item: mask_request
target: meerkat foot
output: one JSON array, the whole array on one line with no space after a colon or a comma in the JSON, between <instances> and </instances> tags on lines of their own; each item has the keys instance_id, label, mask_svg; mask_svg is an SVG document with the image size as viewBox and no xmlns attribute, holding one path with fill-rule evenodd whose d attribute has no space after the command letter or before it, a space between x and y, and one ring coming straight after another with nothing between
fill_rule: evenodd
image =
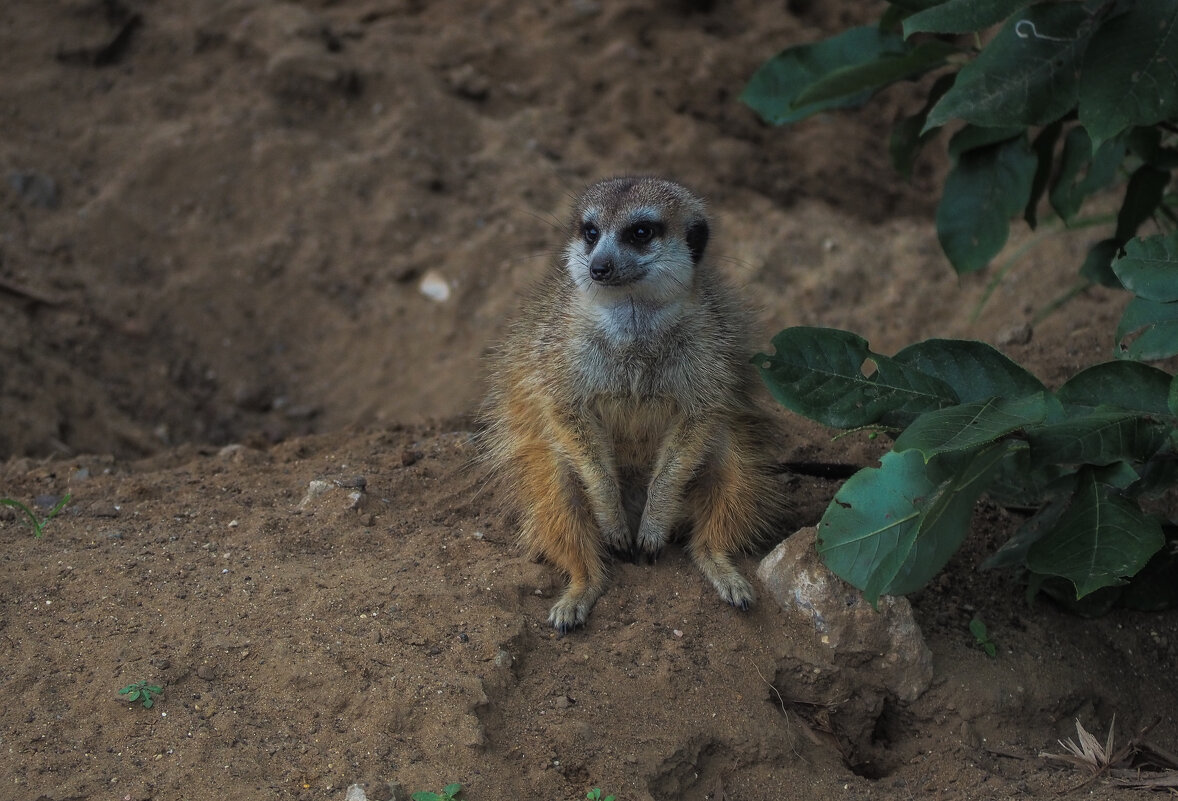
<instances>
[{"instance_id":1,"label":"meerkat foot","mask_svg":"<svg viewBox=\"0 0 1178 801\"><path fill-rule=\"evenodd\" d=\"M694 560L724 601L746 612L755 599L755 593L751 585L730 562L727 556L720 554L705 554L693 553Z\"/></svg>"},{"instance_id":2,"label":"meerkat foot","mask_svg":"<svg viewBox=\"0 0 1178 801\"><path fill-rule=\"evenodd\" d=\"M551 609L548 620L561 635L567 634L576 628L584 625L591 609L600 594L600 589L589 588L578 591L570 587Z\"/></svg>"}]
</instances>

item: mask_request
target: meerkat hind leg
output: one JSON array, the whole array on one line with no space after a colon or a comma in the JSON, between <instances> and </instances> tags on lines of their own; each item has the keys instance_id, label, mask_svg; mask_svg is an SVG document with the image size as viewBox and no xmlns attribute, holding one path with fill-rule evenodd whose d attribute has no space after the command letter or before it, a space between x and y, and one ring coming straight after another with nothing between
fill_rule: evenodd
<instances>
[{"instance_id":1,"label":"meerkat hind leg","mask_svg":"<svg viewBox=\"0 0 1178 801\"><path fill-rule=\"evenodd\" d=\"M583 491L567 468L562 469L550 465L538 474L542 479L536 483L544 489L538 493L529 515L527 540L551 563L569 575L569 584L561 597L551 609L548 620L562 635L584 624L595 602L605 589L606 574L601 552L601 537L595 520Z\"/></svg>"},{"instance_id":2,"label":"meerkat hind leg","mask_svg":"<svg viewBox=\"0 0 1178 801\"><path fill-rule=\"evenodd\" d=\"M688 498L692 507L694 527L688 547L692 559L712 584L724 601L746 611L755 599L754 589L732 563L731 554L748 546L753 538L758 513L755 487L729 453L721 456L698 480Z\"/></svg>"}]
</instances>

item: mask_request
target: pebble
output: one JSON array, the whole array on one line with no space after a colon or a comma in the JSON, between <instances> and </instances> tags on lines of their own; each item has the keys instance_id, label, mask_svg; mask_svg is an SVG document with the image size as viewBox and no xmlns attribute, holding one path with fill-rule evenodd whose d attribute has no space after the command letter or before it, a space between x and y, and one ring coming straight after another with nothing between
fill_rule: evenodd
<instances>
[{"instance_id":1,"label":"pebble","mask_svg":"<svg viewBox=\"0 0 1178 801\"><path fill-rule=\"evenodd\" d=\"M346 789L345 801L368 801L368 798L363 788L357 784L352 784Z\"/></svg>"},{"instance_id":2,"label":"pebble","mask_svg":"<svg viewBox=\"0 0 1178 801\"><path fill-rule=\"evenodd\" d=\"M424 274L419 285L419 291L428 298L437 302L444 302L449 299L451 292L450 287L445 278L436 271L430 270Z\"/></svg>"},{"instance_id":3,"label":"pebble","mask_svg":"<svg viewBox=\"0 0 1178 801\"><path fill-rule=\"evenodd\" d=\"M51 177L45 174L33 171L11 171L8 176L8 184L21 198L25 202L32 206L48 209L57 209L60 205L60 193L56 181Z\"/></svg>"}]
</instances>

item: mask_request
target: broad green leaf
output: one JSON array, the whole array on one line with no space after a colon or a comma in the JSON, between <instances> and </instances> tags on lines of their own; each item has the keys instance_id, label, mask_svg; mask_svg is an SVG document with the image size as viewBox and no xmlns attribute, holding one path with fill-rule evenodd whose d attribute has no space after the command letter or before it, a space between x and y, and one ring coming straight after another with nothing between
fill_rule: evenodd
<instances>
[{"instance_id":1,"label":"broad green leaf","mask_svg":"<svg viewBox=\"0 0 1178 801\"><path fill-rule=\"evenodd\" d=\"M1112 268L1123 285L1138 296L1152 301L1163 302L1178 301L1178 231L1165 235L1152 236L1144 239L1132 239L1126 243L1123 256L1113 261Z\"/></svg>"},{"instance_id":2,"label":"broad green leaf","mask_svg":"<svg viewBox=\"0 0 1178 801\"><path fill-rule=\"evenodd\" d=\"M1178 303L1160 303L1135 297L1127 305L1116 332L1116 352L1118 357L1142 360L1156 360L1178 354Z\"/></svg>"},{"instance_id":3,"label":"broad green leaf","mask_svg":"<svg viewBox=\"0 0 1178 801\"><path fill-rule=\"evenodd\" d=\"M985 570L1012 567L1025 567L1026 558L1031 546L1056 525L1057 521L1067 507L1065 499L1050 498L1034 514L1026 520L1008 541L981 563L978 569Z\"/></svg>"},{"instance_id":4,"label":"broad green leaf","mask_svg":"<svg viewBox=\"0 0 1178 801\"><path fill-rule=\"evenodd\" d=\"M1137 0L1127 12L1108 20L1097 29L1083 58L1078 91L1079 119L1097 144L1104 141L1131 127L1151 125L1178 117L1178 4L1170 0Z\"/></svg>"},{"instance_id":5,"label":"broad green leaf","mask_svg":"<svg viewBox=\"0 0 1178 801\"><path fill-rule=\"evenodd\" d=\"M1031 193L1024 211L1024 219L1032 229L1037 228L1039 203L1048 186L1052 172L1054 155L1056 143L1062 130L1062 121L1057 121L1043 128L1033 141L1032 148L1038 162L1032 182Z\"/></svg>"},{"instance_id":6,"label":"broad green leaf","mask_svg":"<svg viewBox=\"0 0 1178 801\"><path fill-rule=\"evenodd\" d=\"M833 427L850 428L874 423L890 412L900 410L913 415L957 401L951 389L942 382L870 351L866 340L850 332L815 327L794 327L783 330L771 341L776 351L772 356L758 354L752 359L774 398L791 410ZM868 360L876 362L877 372L870 377L864 375L863 366Z\"/></svg>"},{"instance_id":7,"label":"broad green leaf","mask_svg":"<svg viewBox=\"0 0 1178 801\"><path fill-rule=\"evenodd\" d=\"M988 344L969 340L929 339L910 345L896 354L892 359L939 379L951 387L960 401L966 403L998 396L1009 397L1026 396L1045 391L1044 385L1033 375Z\"/></svg>"},{"instance_id":8,"label":"broad green leaf","mask_svg":"<svg viewBox=\"0 0 1178 801\"><path fill-rule=\"evenodd\" d=\"M1073 582L1079 598L1103 587L1123 584L1125 578L1136 574L1164 544L1164 536L1157 521L1098 481L1088 470L1078 479L1076 491L1067 507L1051 529L1030 547L1027 556L1027 566L1037 573L1063 577Z\"/></svg>"},{"instance_id":9,"label":"broad green leaf","mask_svg":"<svg viewBox=\"0 0 1178 801\"><path fill-rule=\"evenodd\" d=\"M966 125L951 137L948 146L949 155L954 159L958 158L962 153L990 145L1004 142L1025 135L1026 126L984 127L973 125Z\"/></svg>"},{"instance_id":10,"label":"broad green leaf","mask_svg":"<svg viewBox=\"0 0 1178 801\"><path fill-rule=\"evenodd\" d=\"M1090 137L1082 127L1076 126L1068 130L1060 158L1059 170L1049 192L1049 202L1058 215L1066 222L1070 222L1078 213L1086 197L1112 184L1115 179L1126 152L1126 141L1120 137L1104 142L1094 153Z\"/></svg>"},{"instance_id":11,"label":"broad green leaf","mask_svg":"<svg viewBox=\"0 0 1178 801\"><path fill-rule=\"evenodd\" d=\"M1107 465L1121 460L1144 461L1155 455L1167 439L1167 425L1145 418L1140 413L1111 410L1098 410L1063 422L1028 428L1026 432L1030 444L1032 465L1055 464L1076 464Z\"/></svg>"},{"instance_id":12,"label":"broad green leaf","mask_svg":"<svg viewBox=\"0 0 1178 801\"><path fill-rule=\"evenodd\" d=\"M902 52L885 52L873 61L838 68L813 82L792 101L793 107L804 107L829 102L839 102L848 98L857 97L865 91L874 92L894 82L919 75L944 65L949 56L960 51L948 42L933 39L914 46L907 44Z\"/></svg>"},{"instance_id":13,"label":"broad green leaf","mask_svg":"<svg viewBox=\"0 0 1178 801\"><path fill-rule=\"evenodd\" d=\"M1125 242L1135 235L1139 226L1151 216L1161 203L1164 192L1170 180L1170 173L1146 164L1139 167L1130 178L1122 205L1118 215L1115 238Z\"/></svg>"},{"instance_id":14,"label":"broad green leaf","mask_svg":"<svg viewBox=\"0 0 1178 801\"><path fill-rule=\"evenodd\" d=\"M1077 94L1076 68L1088 42L1088 15L1081 2L1061 2L1032 5L1010 19L977 57L961 69L955 85L941 100L929 115L926 127L936 127L955 117L979 126L1046 125L1058 119L1075 106Z\"/></svg>"},{"instance_id":15,"label":"broad green leaf","mask_svg":"<svg viewBox=\"0 0 1178 801\"><path fill-rule=\"evenodd\" d=\"M918 450L926 461L941 453L974 450L1022 428L1042 422L1046 415L1046 403L1042 392L1028 397L1010 398L994 398L962 404L928 412L920 416L897 438L893 447L895 451Z\"/></svg>"},{"instance_id":16,"label":"broad green leaf","mask_svg":"<svg viewBox=\"0 0 1178 801\"><path fill-rule=\"evenodd\" d=\"M1168 417L1172 413L1167 403L1173 377L1165 371L1138 362L1114 361L1099 364L1086 368L1069 379L1056 391L1056 397L1067 406L1095 408L1104 406Z\"/></svg>"},{"instance_id":17,"label":"broad green leaf","mask_svg":"<svg viewBox=\"0 0 1178 801\"><path fill-rule=\"evenodd\" d=\"M1122 288L1121 282L1113 270L1112 264L1120 251L1122 241L1114 238L1107 238L1097 242L1090 247L1080 270L1080 275L1089 281L1113 288Z\"/></svg>"},{"instance_id":18,"label":"broad green leaf","mask_svg":"<svg viewBox=\"0 0 1178 801\"><path fill-rule=\"evenodd\" d=\"M980 30L997 24L1019 9L1028 4L1029 0L993 0L989 2L977 2L977 0L949 0L908 17L903 23L903 31L905 38L919 32L962 34Z\"/></svg>"},{"instance_id":19,"label":"broad green leaf","mask_svg":"<svg viewBox=\"0 0 1178 801\"><path fill-rule=\"evenodd\" d=\"M1028 201L1038 160L1023 138L964 152L946 178L936 217L938 239L955 270L962 274L981 270L1001 250L1009 234L1009 220L1024 209Z\"/></svg>"},{"instance_id":20,"label":"broad green leaf","mask_svg":"<svg viewBox=\"0 0 1178 801\"><path fill-rule=\"evenodd\" d=\"M911 178L914 163L920 151L926 143L936 136L940 129L923 130L928 113L935 104L953 84L956 73L939 76L930 89L925 105L916 114L902 119L894 125L889 140L889 152L894 169L906 178Z\"/></svg>"},{"instance_id":21,"label":"broad green leaf","mask_svg":"<svg viewBox=\"0 0 1178 801\"><path fill-rule=\"evenodd\" d=\"M938 460L927 465L917 451L890 452L881 459L881 467L861 470L841 487L819 524L819 551L832 571L863 591L865 596L873 605L881 594L904 594L920 588L944 566L968 532L974 503L985 489L990 473L1007 449L1001 443L986 448L970 460L956 462L958 469L948 473L939 468Z\"/></svg>"},{"instance_id":22,"label":"broad green leaf","mask_svg":"<svg viewBox=\"0 0 1178 801\"><path fill-rule=\"evenodd\" d=\"M861 91L850 97L844 97L803 105L795 105L795 100L811 86L837 70L874 62L886 54L901 54L907 49L899 35L880 31L876 26L855 27L822 42L787 48L762 65L752 77L739 98L769 123L779 125L795 122L823 110L859 106L871 96L872 90Z\"/></svg>"},{"instance_id":23,"label":"broad green leaf","mask_svg":"<svg viewBox=\"0 0 1178 801\"><path fill-rule=\"evenodd\" d=\"M1130 151L1146 162L1160 169L1171 170L1178 168L1178 148L1164 147L1161 129L1154 126L1134 128L1127 136L1127 143Z\"/></svg>"}]
</instances>

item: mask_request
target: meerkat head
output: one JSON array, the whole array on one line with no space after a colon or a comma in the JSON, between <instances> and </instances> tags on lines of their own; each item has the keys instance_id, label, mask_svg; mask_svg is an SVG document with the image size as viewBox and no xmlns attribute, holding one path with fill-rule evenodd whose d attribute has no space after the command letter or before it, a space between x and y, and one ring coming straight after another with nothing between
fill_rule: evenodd
<instances>
[{"instance_id":1,"label":"meerkat head","mask_svg":"<svg viewBox=\"0 0 1178 801\"><path fill-rule=\"evenodd\" d=\"M605 180L590 186L577 202L572 216L570 240L564 251L566 269L579 290L595 303L607 305L623 300L657 307L671 303L690 292L695 268L702 258L709 236L709 226L703 201L679 184L655 177L626 177Z\"/></svg>"}]
</instances>

